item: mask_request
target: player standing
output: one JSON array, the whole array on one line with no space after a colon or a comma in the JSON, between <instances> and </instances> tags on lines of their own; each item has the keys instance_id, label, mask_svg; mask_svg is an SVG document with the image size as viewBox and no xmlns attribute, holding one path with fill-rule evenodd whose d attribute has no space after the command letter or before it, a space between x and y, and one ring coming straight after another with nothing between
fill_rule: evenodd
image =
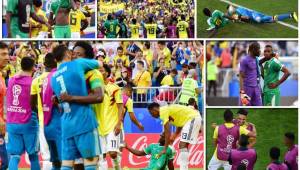
<instances>
[{"instance_id":1,"label":"player standing","mask_svg":"<svg viewBox=\"0 0 300 170\"><path fill-rule=\"evenodd\" d=\"M179 37L177 35L177 28L176 21L175 19L171 21L170 22L166 29L166 37L169 38L175 38Z\"/></svg>"},{"instance_id":2,"label":"player standing","mask_svg":"<svg viewBox=\"0 0 300 170\"><path fill-rule=\"evenodd\" d=\"M225 123L216 127L214 131L213 137L214 143L216 147L214 154L211 159L209 163L208 168L210 170L216 170L222 167L226 170L230 170L231 166L228 161L229 155L232 149L236 149L237 147L237 141L239 138L239 136L243 134L252 137L256 137L256 134L253 133L244 128L237 125L233 124L233 114L231 110L227 109L224 112L224 119Z\"/></svg>"},{"instance_id":3,"label":"player standing","mask_svg":"<svg viewBox=\"0 0 300 170\"><path fill-rule=\"evenodd\" d=\"M260 77L259 64L258 57L260 54L260 47L259 43L255 42L251 44L250 44L248 52L249 54L245 57L241 59L240 64L239 75L240 81L239 79L240 85L240 102L242 105L255 106L262 106L262 100L260 84Z\"/></svg>"},{"instance_id":4,"label":"player standing","mask_svg":"<svg viewBox=\"0 0 300 170\"><path fill-rule=\"evenodd\" d=\"M132 19L132 22L129 26L131 34L131 38L139 38L139 31L140 25L138 24L136 19L134 19L136 18Z\"/></svg>"},{"instance_id":5,"label":"player standing","mask_svg":"<svg viewBox=\"0 0 300 170\"><path fill-rule=\"evenodd\" d=\"M277 147L272 147L270 150L269 154L272 162L267 166L267 170L288 170L288 168L286 164L285 163L281 163L279 160L280 154L280 149Z\"/></svg>"},{"instance_id":6,"label":"player standing","mask_svg":"<svg viewBox=\"0 0 300 170\"><path fill-rule=\"evenodd\" d=\"M106 38L117 38L117 31L118 25L118 21L117 19L113 19L113 18L112 14L108 14L107 19L104 24Z\"/></svg>"},{"instance_id":7,"label":"player standing","mask_svg":"<svg viewBox=\"0 0 300 170\"><path fill-rule=\"evenodd\" d=\"M242 164L244 164L247 168L247 170L253 170L257 159L257 154L255 150L256 149L247 148L247 145L249 145L248 138L249 137L245 135L241 135L238 142L240 147L237 149L232 149L229 155L229 159L228 160L230 165L232 165L232 170L237 170L239 165Z\"/></svg>"},{"instance_id":8,"label":"player standing","mask_svg":"<svg viewBox=\"0 0 300 170\"><path fill-rule=\"evenodd\" d=\"M24 57L21 61L21 67L22 71L18 74L13 77L9 79L7 94L6 98L7 102L7 127L8 137L7 150L10 155L9 168L10 169L14 170L18 169L18 165L20 160L21 155L26 151L28 154L31 165L31 169L36 170L40 169L38 157L38 126L37 113L31 109L30 102L30 89L32 81L32 75L34 67L34 60L29 57Z\"/></svg>"},{"instance_id":9,"label":"player standing","mask_svg":"<svg viewBox=\"0 0 300 170\"><path fill-rule=\"evenodd\" d=\"M83 32L88 26L88 21L86 17L80 9L81 2L79 1L81 0L74 0L75 4L75 6L74 11L72 8L71 10L69 16L70 14L70 20L71 34L71 38L80 38L81 34L83 34Z\"/></svg>"},{"instance_id":10,"label":"player standing","mask_svg":"<svg viewBox=\"0 0 300 170\"><path fill-rule=\"evenodd\" d=\"M180 18L181 20L177 23L177 27L179 38L188 38L189 26L189 24L184 20L186 20L185 15L181 15Z\"/></svg>"},{"instance_id":11,"label":"player standing","mask_svg":"<svg viewBox=\"0 0 300 170\"><path fill-rule=\"evenodd\" d=\"M152 16L148 18L148 22L145 24L144 25L144 26L146 30L146 36L148 36L143 38L154 39L157 37L156 33L157 35L157 30L158 26L157 25L154 21L154 19Z\"/></svg>"},{"instance_id":12,"label":"player standing","mask_svg":"<svg viewBox=\"0 0 300 170\"><path fill-rule=\"evenodd\" d=\"M184 170L188 169L189 159L189 155L188 148L189 144L196 144L201 127L201 123L202 119L199 112L187 106L177 105L172 105L160 107L160 105L156 103L153 103L148 106L148 109L152 117L156 118L160 118L163 122L165 137L165 143L164 148L159 155L165 154L169 145L174 141L176 137L180 135L180 140L179 147L180 151L178 159L180 166L180 170ZM176 126L176 131L172 136L170 133L170 124Z\"/></svg>"},{"instance_id":13,"label":"player standing","mask_svg":"<svg viewBox=\"0 0 300 170\"><path fill-rule=\"evenodd\" d=\"M48 38L48 29L47 25L43 24L39 24L41 23L35 21L32 19L29 20L32 22L32 29L31 36L35 38L40 38L40 39L44 38ZM34 11L38 17L42 18L44 21L48 22L48 20L46 16L46 13L42 10L43 2L40 0L35 0L33 1ZM36 28L33 28L34 27Z\"/></svg>"},{"instance_id":14,"label":"player standing","mask_svg":"<svg viewBox=\"0 0 300 170\"><path fill-rule=\"evenodd\" d=\"M51 80L51 85L56 96L57 96L63 111L63 114L61 118L62 132L62 170L71 170L74 165L74 160L80 158L84 158L85 169L92 170L97 170L96 166L100 152L100 143L97 131L97 122L92 109L89 104L101 102L103 96L96 94L87 95L88 93L84 76L85 72L98 68L99 64L96 60L92 60L80 58L70 61L70 56L67 47L63 45L59 45L53 49L53 54L55 57L57 62L61 63Z\"/></svg>"},{"instance_id":15,"label":"player standing","mask_svg":"<svg viewBox=\"0 0 300 170\"><path fill-rule=\"evenodd\" d=\"M290 73L288 69L276 58L276 54L273 51L273 49L271 45L266 45L265 47L264 54L264 58L259 61L259 63L263 68L263 72L262 76L264 80L263 97L263 102L265 106L279 106L280 104L280 92L279 85L283 83L290 75ZM282 77L279 79L280 72L284 73ZM265 64L262 66L263 62Z\"/></svg>"},{"instance_id":16,"label":"player standing","mask_svg":"<svg viewBox=\"0 0 300 170\"><path fill-rule=\"evenodd\" d=\"M285 153L284 160L285 164L287 165L289 170L298 170L298 145L295 144L295 135L293 133L287 132L289 133L285 133L285 135L284 142L288 149L289 150Z\"/></svg>"}]
</instances>

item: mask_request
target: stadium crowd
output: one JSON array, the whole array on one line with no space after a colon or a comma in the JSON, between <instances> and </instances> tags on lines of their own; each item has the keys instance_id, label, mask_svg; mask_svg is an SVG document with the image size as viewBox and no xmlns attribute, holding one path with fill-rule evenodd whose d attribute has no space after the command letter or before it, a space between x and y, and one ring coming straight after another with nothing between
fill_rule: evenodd
<instances>
[{"instance_id":1,"label":"stadium crowd","mask_svg":"<svg viewBox=\"0 0 300 170\"><path fill-rule=\"evenodd\" d=\"M99 2L98 9L99 7L98 22L98 38L152 38L194 38L194 34L195 32L194 27L194 23L195 5L193 0L171 0L167 1L145 0L138 0L128 1L122 0L124 1L119 1ZM106 8L113 8L111 3L124 3L124 9L120 8L118 11L101 12L105 2L112 6Z\"/></svg>"}]
</instances>

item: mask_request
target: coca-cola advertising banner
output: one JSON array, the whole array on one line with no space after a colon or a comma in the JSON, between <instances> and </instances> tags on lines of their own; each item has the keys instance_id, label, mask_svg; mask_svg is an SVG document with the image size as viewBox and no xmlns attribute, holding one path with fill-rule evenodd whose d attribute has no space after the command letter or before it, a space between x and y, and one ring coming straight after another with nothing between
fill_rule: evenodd
<instances>
[{"instance_id":1,"label":"coca-cola advertising banner","mask_svg":"<svg viewBox=\"0 0 300 170\"><path fill-rule=\"evenodd\" d=\"M149 144L154 143L158 143L159 138L159 134L126 134L125 137L126 143L133 148L141 150L144 148L146 148ZM189 148L189 167L192 168L203 168L204 154L203 147L204 149L204 143L203 136L199 136L197 145L190 145ZM150 156L139 157L134 155L130 153L125 149L123 149L122 156L122 167L135 168L144 168L148 166L148 164ZM176 150L176 153L174 161L174 166L178 168L179 167L178 160L179 151L178 146L179 142L179 138L177 138L174 142L173 146ZM29 168L29 160L25 158L23 154L20 164L20 168ZM109 167L112 167L111 161L109 158Z\"/></svg>"}]
</instances>

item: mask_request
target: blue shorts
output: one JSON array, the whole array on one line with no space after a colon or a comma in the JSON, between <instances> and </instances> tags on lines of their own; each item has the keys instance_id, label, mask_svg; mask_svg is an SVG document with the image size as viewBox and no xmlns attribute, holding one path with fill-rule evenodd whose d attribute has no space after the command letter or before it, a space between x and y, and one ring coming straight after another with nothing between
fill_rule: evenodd
<instances>
[{"instance_id":1,"label":"blue shorts","mask_svg":"<svg viewBox=\"0 0 300 170\"><path fill-rule=\"evenodd\" d=\"M21 155L26 151L28 154L29 155L33 154L38 153L39 149L39 140L38 133L24 134L17 134L8 132L8 136L7 151L10 155Z\"/></svg>"},{"instance_id":2,"label":"blue shorts","mask_svg":"<svg viewBox=\"0 0 300 170\"><path fill-rule=\"evenodd\" d=\"M91 158L96 157L96 156L101 154L99 137L97 129L93 129L95 130L89 132L78 135L73 137L67 138L62 140L62 160L73 160L81 158Z\"/></svg>"},{"instance_id":3,"label":"blue shorts","mask_svg":"<svg viewBox=\"0 0 300 170\"><path fill-rule=\"evenodd\" d=\"M0 135L0 153L1 161L1 165L0 169L2 170L3 169L7 169L8 165L8 157L6 149L5 140L3 135Z\"/></svg>"}]
</instances>

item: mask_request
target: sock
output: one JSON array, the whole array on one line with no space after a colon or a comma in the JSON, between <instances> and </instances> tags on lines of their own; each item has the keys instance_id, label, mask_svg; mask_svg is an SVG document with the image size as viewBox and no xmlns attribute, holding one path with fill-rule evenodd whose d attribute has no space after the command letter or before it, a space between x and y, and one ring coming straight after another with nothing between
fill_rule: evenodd
<instances>
[{"instance_id":1,"label":"sock","mask_svg":"<svg viewBox=\"0 0 300 170\"><path fill-rule=\"evenodd\" d=\"M40 166L37 153L36 153L29 155L29 159L31 164L31 170L40 170Z\"/></svg>"},{"instance_id":2,"label":"sock","mask_svg":"<svg viewBox=\"0 0 300 170\"><path fill-rule=\"evenodd\" d=\"M83 168L86 170L97 170L97 166L95 165L87 165Z\"/></svg>"},{"instance_id":3,"label":"sock","mask_svg":"<svg viewBox=\"0 0 300 170\"><path fill-rule=\"evenodd\" d=\"M282 15L278 15L278 21L281 21L286 19L291 18L291 14L280 14Z\"/></svg>"},{"instance_id":4,"label":"sock","mask_svg":"<svg viewBox=\"0 0 300 170\"><path fill-rule=\"evenodd\" d=\"M102 155L100 156L99 157L99 162L98 163L99 169L104 170L108 170L108 166L107 161Z\"/></svg>"},{"instance_id":5,"label":"sock","mask_svg":"<svg viewBox=\"0 0 300 170\"><path fill-rule=\"evenodd\" d=\"M63 166L62 165L61 170L72 170L74 168L67 166Z\"/></svg>"},{"instance_id":6,"label":"sock","mask_svg":"<svg viewBox=\"0 0 300 170\"><path fill-rule=\"evenodd\" d=\"M53 169L52 164L50 161L46 160L42 161L42 170L52 170Z\"/></svg>"},{"instance_id":7,"label":"sock","mask_svg":"<svg viewBox=\"0 0 300 170\"><path fill-rule=\"evenodd\" d=\"M18 169L18 165L20 160L20 156L18 155L11 155L10 158L9 165L8 169L11 170L17 170Z\"/></svg>"},{"instance_id":8,"label":"sock","mask_svg":"<svg viewBox=\"0 0 300 170\"><path fill-rule=\"evenodd\" d=\"M120 160L120 156L118 154L117 158L113 159L113 166L115 170L121 170Z\"/></svg>"},{"instance_id":9,"label":"sock","mask_svg":"<svg viewBox=\"0 0 300 170\"><path fill-rule=\"evenodd\" d=\"M187 148L182 148L184 149L180 149L179 158L178 156L180 166L180 170L188 170L188 159L189 155L188 150Z\"/></svg>"}]
</instances>

